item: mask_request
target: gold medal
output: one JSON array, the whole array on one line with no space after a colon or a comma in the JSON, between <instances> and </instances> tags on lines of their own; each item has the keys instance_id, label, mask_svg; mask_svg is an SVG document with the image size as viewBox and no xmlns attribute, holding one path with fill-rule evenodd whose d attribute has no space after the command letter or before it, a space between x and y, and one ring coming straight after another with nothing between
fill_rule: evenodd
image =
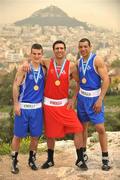
<instances>
[{"instance_id":1,"label":"gold medal","mask_svg":"<svg viewBox=\"0 0 120 180\"><path fill-rule=\"evenodd\" d=\"M56 86L59 86L60 84L60 80L56 80L55 83Z\"/></svg>"},{"instance_id":2,"label":"gold medal","mask_svg":"<svg viewBox=\"0 0 120 180\"><path fill-rule=\"evenodd\" d=\"M87 81L86 78L82 78L82 83L85 84L86 84Z\"/></svg>"},{"instance_id":3,"label":"gold medal","mask_svg":"<svg viewBox=\"0 0 120 180\"><path fill-rule=\"evenodd\" d=\"M38 85L35 85L34 88L35 91L38 91L39 87Z\"/></svg>"}]
</instances>

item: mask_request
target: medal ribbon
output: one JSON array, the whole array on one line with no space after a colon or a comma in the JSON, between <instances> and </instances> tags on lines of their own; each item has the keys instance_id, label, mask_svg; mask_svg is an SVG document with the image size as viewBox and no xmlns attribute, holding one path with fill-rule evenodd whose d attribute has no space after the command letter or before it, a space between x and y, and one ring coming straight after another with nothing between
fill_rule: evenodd
<instances>
[{"instance_id":1,"label":"medal ribbon","mask_svg":"<svg viewBox=\"0 0 120 180\"><path fill-rule=\"evenodd\" d=\"M37 75L36 77L35 73L36 75L34 67L33 67L31 63L31 68L32 70L35 83L37 84L38 80L39 80L39 76L41 71L41 67L39 66L37 74Z\"/></svg>"},{"instance_id":2,"label":"medal ribbon","mask_svg":"<svg viewBox=\"0 0 120 180\"><path fill-rule=\"evenodd\" d=\"M82 65L82 71L84 76L85 76L88 65L90 60L92 56L92 53L90 53L90 55L85 65L84 66L83 59L84 58L81 59Z\"/></svg>"},{"instance_id":3,"label":"medal ribbon","mask_svg":"<svg viewBox=\"0 0 120 180\"><path fill-rule=\"evenodd\" d=\"M62 66L60 70L60 73L58 75L57 66L55 60L54 60L53 64L54 62L54 66L57 77L59 79L63 71L66 61L66 60L65 58L62 64Z\"/></svg>"}]
</instances>

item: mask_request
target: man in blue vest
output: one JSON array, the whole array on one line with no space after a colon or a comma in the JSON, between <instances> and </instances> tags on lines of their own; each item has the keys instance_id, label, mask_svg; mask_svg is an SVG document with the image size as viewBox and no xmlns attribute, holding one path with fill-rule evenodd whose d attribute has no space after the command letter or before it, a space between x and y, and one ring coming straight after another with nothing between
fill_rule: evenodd
<instances>
[{"instance_id":1,"label":"man in blue vest","mask_svg":"<svg viewBox=\"0 0 120 180\"><path fill-rule=\"evenodd\" d=\"M102 154L102 170L108 171L110 169L108 155L107 143L107 139L104 124L105 119L104 118L104 111L103 100L108 88L109 84L109 79L106 66L102 58L91 52L91 45L90 41L86 38L84 38L79 41L79 51L82 57L79 59L78 64L79 78L80 80L79 85L80 87L77 100L77 110L78 116L84 127L83 137L84 141L84 155L86 159L87 157L86 152L87 132L88 125L90 121L94 124L97 132L98 132L99 138Z\"/></svg>"},{"instance_id":2,"label":"man in blue vest","mask_svg":"<svg viewBox=\"0 0 120 180\"><path fill-rule=\"evenodd\" d=\"M14 135L11 146L12 148L11 157L12 155L12 165L11 172L15 174L19 173L19 169L17 165L18 161L18 159L17 158L20 144L20 140L28 135L29 132L30 136L30 149L28 163L32 170L37 170L38 168L35 162L36 158L36 154L38 142L38 140L42 133L43 121L42 103L43 99L44 85L44 70L40 64L41 59L43 54L43 49L41 45L39 44L33 44L31 48L31 64L30 62L31 69L29 72L25 72L21 69L23 68L18 68L14 82L13 87L13 92L14 110L15 114L14 127Z\"/></svg>"}]
</instances>

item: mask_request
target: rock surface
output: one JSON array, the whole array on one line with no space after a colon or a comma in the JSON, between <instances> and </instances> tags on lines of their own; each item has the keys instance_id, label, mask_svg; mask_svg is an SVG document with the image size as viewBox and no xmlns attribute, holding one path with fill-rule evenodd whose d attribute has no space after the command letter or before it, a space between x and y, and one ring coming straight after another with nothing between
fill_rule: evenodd
<instances>
[{"instance_id":1,"label":"rock surface","mask_svg":"<svg viewBox=\"0 0 120 180\"><path fill-rule=\"evenodd\" d=\"M101 154L100 147L98 142L91 142L91 138L88 138L88 144L87 153L89 157L89 159L87 163L88 165L89 170L84 172L80 170L73 164L75 164L76 156L73 141L67 140L69 141L62 141L56 142L55 157L55 166L45 170L40 169L40 167L38 171L33 171L28 167L27 163L28 159L28 155L24 155L20 154L19 157L19 165L20 173L17 175L12 174L10 171L10 165L11 161L9 156L1 156L0 159L0 180L119 180L120 178L120 132L107 132L108 136L109 157L110 159L111 165L112 167L110 171L106 172L101 170ZM46 154L44 151L43 153L39 153L37 156L37 161L40 166L46 159ZM46 146L45 142L44 144L39 144L39 148ZM96 140L95 139L95 136L94 135L92 141Z\"/></svg>"}]
</instances>

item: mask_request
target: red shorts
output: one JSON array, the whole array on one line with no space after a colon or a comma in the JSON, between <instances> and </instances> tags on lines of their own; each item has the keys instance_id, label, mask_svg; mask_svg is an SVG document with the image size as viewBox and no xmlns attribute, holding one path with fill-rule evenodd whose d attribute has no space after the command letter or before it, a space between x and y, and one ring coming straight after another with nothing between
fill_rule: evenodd
<instances>
[{"instance_id":1,"label":"red shorts","mask_svg":"<svg viewBox=\"0 0 120 180\"><path fill-rule=\"evenodd\" d=\"M45 133L46 137L53 138L59 138L63 137L67 134L72 133L78 133L83 131L83 129L82 125L78 119L76 112L72 109L67 109L67 107L66 105L61 107L56 107L45 105L44 106L44 115L45 129Z\"/></svg>"}]
</instances>

